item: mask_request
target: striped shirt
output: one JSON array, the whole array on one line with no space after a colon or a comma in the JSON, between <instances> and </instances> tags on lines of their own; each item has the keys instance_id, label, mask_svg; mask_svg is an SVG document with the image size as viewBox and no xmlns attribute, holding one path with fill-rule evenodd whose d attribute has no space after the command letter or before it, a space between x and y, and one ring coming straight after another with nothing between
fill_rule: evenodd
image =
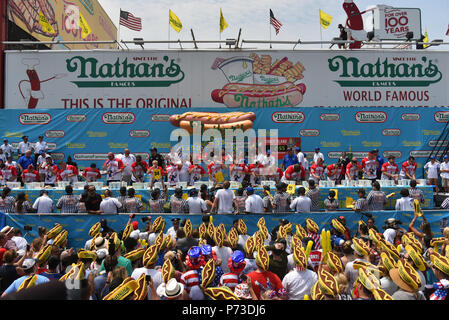
<instances>
[{"instance_id":1,"label":"striped shirt","mask_svg":"<svg viewBox=\"0 0 449 320\"><path fill-rule=\"evenodd\" d=\"M201 269L197 269L199 270L190 270L186 272L181 276L180 281L185 287L185 288L189 293L191 288L200 284L200 277L199 273L201 272Z\"/></svg>"},{"instance_id":2,"label":"striped shirt","mask_svg":"<svg viewBox=\"0 0 449 320\"><path fill-rule=\"evenodd\" d=\"M356 202L354 206L354 209L357 209L361 211L367 211L368 209L368 203L366 198L359 198Z\"/></svg>"},{"instance_id":3,"label":"striped shirt","mask_svg":"<svg viewBox=\"0 0 449 320\"><path fill-rule=\"evenodd\" d=\"M125 202L127 198L126 194L125 196L120 195L122 196L118 196L117 199L122 205L122 207L118 209L119 213L123 213L127 212L125 206Z\"/></svg>"},{"instance_id":4,"label":"striped shirt","mask_svg":"<svg viewBox=\"0 0 449 320\"><path fill-rule=\"evenodd\" d=\"M223 274L220 279L220 286L226 286L232 289L233 292L235 288L241 281L238 275L233 273L225 273L227 274Z\"/></svg>"},{"instance_id":5,"label":"striped shirt","mask_svg":"<svg viewBox=\"0 0 449 320\"><path fill-rule=\"evenodd\" d=\"M319 189L320 188L316 187L312 189L307 190L306 196L310 198L312 200L312 204L311 211L319 211Z\"/></svg>"},{"instance_id":6,"label":"striped shirt","mask_svg":"<svg viewBox=\"0 0 449 320\"><path fill-rule=\"evenodd\" d=\"M0 197L0 212L7 213L14 213L15 209L14 211L15 198L11 196L6 196L4 199Z\"/></svg>"},{"instance_id":7,"label":"striped shirt","mask_svg":"<svg viewBox=\"0 0 449 320\"><path fill-rule=\"evenodd\" d=\"M170 209L171 213L185 213L189 210L187 202L183 199L181 198L177 198L174 196L172 196L170 202Z\"/></svg>"},{"instance_id":8,"label":"striped shirt","mask_svg":"<svg viewBox=\"0 0 449 320\"><path fill-rule=\"evenodd\" d=\"M61 213L77 213L78 211L78 205L79 197L74 195L63 195L58 201L56 205L57 208L60 209Z\"/></svg>"},{"instance_id":9,"label":"striped shirt","mask_svg":"<svg viewBox=\"0 0 449 320\"><path fill-rule=\"evenodd\" d=\"M235 199L237 205L238 211L238 212L242 214L245 213L245 208L246 196L236 196Z\"/></svg>"},{"instance_id":10,"label":"striped shirt","mask_svg":"<svg viewBox=\"0 0 449 320\"><path fill-rule=\"evenodd\" d=\"M410 188L409 190L409 194L411 198L416 199L421 203L424 203L425 201L424 194L422 190L420 189L414 188Z\"/></svg>"},{"instance_id":11,"label":"striped shirt","mask_svg":"<svg viewBox=\"0 0 449 320\"><path fill-rule=\"evenodd\" d=\"M386 196L384 192L379 190L371 190L368 195L366 199L368 203L369 211L375 211L384 210L385 205L387 204L387 200Z\"/></svg>"},{"instance_id":12,"label":"striped shirt","mask_svg":"<svg viewBox=\"0 0 449 320\"><path fill-rule=\"evenodd\" d=\"M125 206L125 212L130 213L139 213L143 206L142 202L136 197L127 197L124 202L123 205L124 208Z\"/></svg>"},{"instance_id":13,"label":"striped shirt","mask_svg":"<svg viewBox=\"0 0 449 320\"><path fill-rule=\"evenodd\" d=\"M312 250L318 250L322 249L321 242L321 235L317 233L313 233L309 232L307 236L308 237L312 238L315 244L313 249L312 247Z\"/></svg>"},{"instance_id":14,"label":"striped shirt","mask_svg":"<svg viewBox=\"0 0 449 320\"><path fill-rule=\"evenodd\" d=\"M164 213L164 206L166 202L165 199L161 198L160 199L154 200L153 199L149 200L149 205L151 214L152 213Z\"/></svg>"},{"instance_id":15,"label":"striped shirt","mask_svg":"<svg viewBox=\"0 0 449 320\"><path fill-rule=\"evenodd\" d=\"M87 211L86 206L84 202L78 202L78 208L77 212L80 213L87 213Z\"/></svg>"},{"instance_id":16,"label":"striped shirt","mask_svg":"<svg viewBox=\"0 0 449 320\"><path fill-rule=\"evenodd\" d=\"M275 207L273 210L274 213L283 213L290 212L290 209L291 197L288 193L284 192L280 193L276 193L273 200Z\"/></svg>"}]
</instances>

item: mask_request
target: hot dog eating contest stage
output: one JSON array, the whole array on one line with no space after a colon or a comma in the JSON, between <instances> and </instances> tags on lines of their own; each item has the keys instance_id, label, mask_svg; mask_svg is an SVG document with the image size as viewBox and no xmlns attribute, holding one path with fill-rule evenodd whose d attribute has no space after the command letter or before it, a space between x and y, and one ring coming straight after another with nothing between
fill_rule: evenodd
<instances>
[{"instance_id":1,"label":"hot dog eating contest stage","mask_svg":"<svg viewBox=\"0 0 449 320\"><path fill-rule=\"evenodd\" d=\"M298 105L303 101L303 97L306 91L306 84L299 82L304 79L303 72L306 70L302 63L298 61L295 64L286 57L274 60L270 55L251 53L249 57L241 56L227 59L217 58L212 65L213 70L221 70L228 82L222 89L213 90L211 94L213 101L220 103L233 108L247 108L255 107L259 108L268 107L293 107Z\"/></svg>"}]
</instances>

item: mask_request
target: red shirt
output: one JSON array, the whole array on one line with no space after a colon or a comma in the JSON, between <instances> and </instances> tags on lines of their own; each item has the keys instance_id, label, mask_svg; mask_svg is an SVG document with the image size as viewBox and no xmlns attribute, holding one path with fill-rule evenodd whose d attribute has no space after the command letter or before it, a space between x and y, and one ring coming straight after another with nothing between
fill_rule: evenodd
<instances>
[{"instance_id":1,"label":"red shirt","mask_svg":"<svg viewBox=\"0 0 449 320\"><path fill-rule=\"evenodd\" d=\"M88 167L89 168L85 168L83 172L83 176L89 180L90 181L96 181L96 180L101 178L101 174L98 168L94 168Z\"/></svg>"},{"instance_id":2,"label":"red shirt","mask_svg":"<svg viewBox=\"0 0 449 320\"><path fill-rule=\"evenodd\" d=\"M374 179L377 177L377 173L378 163L376 159L370 159L367 157L365 157L362 161L362 168L365 169L366 173L365 172L365 177L369 179Z\"/></svg>"},{"instance_id":3,"label":"red shirt","mask_svg":"<svg viewBox=\"0 0 449 320\"><path fill-rule=\"evenodd\" d=\"M192 164L191 166L190 164L188 171L192 170L190 174L190 184L193 185L194 185L195 182L200 181L201 177L201 175L205 174L205 171L203 167L197 164Z\"/></svg>"},{"instance_id":4,"label":"red shirt","mask_svg":"<svg viewBox=\"0 0 449 320\"><path fill-rule=\"evenodd\" d=\"M344 169L342 165L339 169L336 164L332 164L328 166L327 167L327 175L330 179L335 180L342 174L344 173Z\"/></svg>"},{"instance_id":5,"label":"red shirt","mask_svg":"<svg viewBox=\"0 0 449 320\"><path fill-rule=\"evenodd\" d=\"M302 179L303 181L305 178L305 171L301 164L300 166L300 170L299 172L295 172L294 169L294 165L290 165L285 171L283 175L284 175L286 180L298 180Z\"/></svg>"},{"instance_id":6,"label":"red shirt","mask_svg":"<svg viewBox=\"0 0 449 320\"><path fill-rule=\"evenodd\" d=\"M260 286L256 284L256 281L261 285L265 287L269 287L267 285L267 278L275 291L279 291L279 290L284 288L281 281L277 275L272 272L268 271L262 272L254 271L246 275L251 279L251 281L254 292L259 300L261 299L261 289L264 290L263 288L260 288Z\"/></svg>"},{"instance_id":7,"label":"red shirt","mask_svg":"<svg viewBox=\"0 0 449 320\"><path fill-rule=\"evenodd\" d=\"M156 170L160 170L161 176L164 176L165 174L164 169L163 171L162 167L158 166L159 167L155 168L152 166L148 168L148 172L151 176L152 178L153 176L153 171Z\"/></svg>"},{"instance_id":8,"label":"red shirt","mask_svg":"<svg viewBox=\"0 0 449 320\"><path fill-rule=\"evenodd\" d=\"M132 171L135 175L139 177L143 177L144 175L147 171L147 164L146 162L142 160L140 163L140 167L139 164L136 162L132 163L131 168L132 166Z\"/></svg>"},{"instance_id":9,"label":"red shirt","mask_svg":"<svg viewBox=\"0 0 449 320\"><path fill-rule=\"evenodd\" d=\"M5 166L4 169L1 170L2 174L3 177L5 181L9 181L10 178L14 176L17 176L17 171L15 167L11 165L12 166Z\"/></svg>"},{"instance_id":10,"label":"red shirt","mask_svg":"<svg viewBox=\"0 0 449 320\"><path fill-rule=\"evenodd\" d=\"M406 174L407 173L411 176L413 177L415 175L417 168L417 163L411 164L407 161L402 164L401 175L407 177Z\"/></svg>"},{"instance_id":11,"label":"red shirt","mask_svg":"<svg viewBox=\"0 0 449 320\"><path fill-rule=\"evenodd\" d=\"M381 168L381 172L385 172L389 174L397 174L399 171L398 167L396 163L391 164L390 162L387 162L383 164Z\"/></svg>"},{"instance_id":12,"label":"red shirt","mask_svg":"<svg viewBox=\"0 0 449 320\"><path fill-rule=\"evenodd\" d=\"M105 167L107 172L107 180L120 180L121 176L121 172L117 174L117 171L124 168L123 162L120 159L116 158L112 159L114 160L109 160L109 159L105 161L103 167Z\"/></svg>"},{"instance_id":13,"label":"red shirt","mask_svg":"<svg viewBox=\"0 0 449 320\"><path fill-rule=\"evenodd\" d=\"M354 179L358 176L358 172L363 168L361 166L357 161L356 165L353 166L353 164L351 161L346 167L346 174L350 176L353 180Z\"/></svg>"},{"instance_id":14,"label":"red shirt","mask_svg":"<svg viewBox=\"0 0 449 320\"><path fill-rule=\"evenodd\" d=\"M321 165L317 165L319 164L315 163L311 166L310 171L310 173L315 175L319 177L322 177L324 173L324 167ZM310 177L313 179L313 176Z\"/></svg>"},{"instance_id":15,"label":"red shirt","mask_svg":"<svg viewBox=\"0 0 449 320\"><path fill-rule=\"evenodd\" d=\"M66 167L64 170L60 169L58 175L58 181L69 181L73 179L74 180L78 174L78 170L75 166L71 165L66 165ZM70 177L67 176L74 174L75 174L75 178L74 176Z\"/></svg>"},{"instance_id":16,"label":"red shirt","mask_svg":"<svg viewBox=\"0 0 449 320\"><path fill-rule=\"evenodd\" d=\"M40 180L40 176L37 170L33 170L27 169L22 172L22 177L25 183L34 182L39 182Z\"/></svg>"}]
</instances>

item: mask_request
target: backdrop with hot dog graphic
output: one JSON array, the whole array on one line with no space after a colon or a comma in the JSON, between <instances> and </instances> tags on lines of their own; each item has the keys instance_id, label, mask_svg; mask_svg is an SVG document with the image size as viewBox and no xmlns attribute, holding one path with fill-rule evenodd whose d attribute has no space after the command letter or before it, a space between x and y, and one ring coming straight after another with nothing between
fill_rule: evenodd
<instances>
[{"instance_id":1,"label":"backdrop with hot dog graphic","mask_svg":"<svg viewBox=\"0 0 449 320\"><path fill-rule=\"evenodd\" d=\"M330 50L241 51L237 54L233 51L194 51L190 50L176 51L99 51L46 51L39 52L22 52L10 51L6 53L6 71L5 108L55 108L62 109L83 108L127 108L153 109L230 108L229 112L236 108L252 110L261 108L340 107L449 107L449 87L445 78L449 73L449 56L443 51L418 50L414 51ZM41 86L33 85L31 93L39 92L38 104L30 103L25 80L30 81L30 69L38 75ZM43 82L51 77L51 82Z\"/></svg>"},{"instance_id":2,"label":"backdrop with hot dog graphic","mask_svg":"<svg viewBox=\"0 0 449 320\"><path fill-rule=\"evenodd\" d=\"M306 91L306 87L304 83L298 83L304 78L303 73L306 69L300 61L294 63L287 57L273 61L272 55L264 54L260 56L256 53L252 53L247 57L232 57L228 59L217 58L212 66L212 69L220 69L225 76L228 82L223 88L212 91L211 97L215 102L222 103L229 107L293 107L299 105L303 100L303 96Z\"/></svg>"}]
</instances>

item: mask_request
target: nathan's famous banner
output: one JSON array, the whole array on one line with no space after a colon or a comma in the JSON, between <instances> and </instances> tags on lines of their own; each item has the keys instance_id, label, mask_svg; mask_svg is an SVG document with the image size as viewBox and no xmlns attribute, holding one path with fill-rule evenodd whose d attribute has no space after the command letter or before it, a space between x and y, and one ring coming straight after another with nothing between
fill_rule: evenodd
<instances>
[{"instance_id":1,"label":"nathan's famous banner","mask_svg":"<svg viewBox=\"0 0 449 320\"><path fill-rule=\"evenodd\" d=\"M39 135L43 135L49 144L49 150L56 160L63 160L70 156L82 167L87 167L94 161L99 167L104 163L108 152L121 153L127 147L133 153L142 155L144 159L149 159L149 148L156 147L160 153L168 153L178 140L170 141L170 135L176 129L182 129L192 134L195 124L199 123L201 127L201 144L204 146L212 140L204 134L204 130L210 128L222 129L222 140L226 139L226 129L254 129L255 135L251 139L263 138L258 129L266 129L267 144L278 144L278 158L282 159L288 147L301 147L311 162L315 148L320 147L327 165L336 162L343 151L350 152L360 160L372 149L379 149L382 156L386 158L391 154L395 156L397 164L406 161L410 155L414 156L421 168L435 146L447 146L449 141L438 141L449 119L449 108L335 108L323 107L308 108L304 107L292 108L256 108L250 109L228 108L164 109L140 109L118 110L111 109L35 110L23 110L7 109L0 112L0 138L7 137L12 145L16 148L23 135L28 135L33 143ZM199 142L190 137L193 153ZM270 129L277 129L277 136L271 134ZM422 170L418 170L418 177L422 176ZM256 141L245 141L252 144Z\"/></svg>"},{"instance_id":2,"label":"nathan's famous banner","mask_svg":"<svg viewBox=\"0 0 449 320\"><path fill-rule=\"evenodd\" d=\"M25 225L31 226L32 230L28 232L23 231L25 237L29 243L38 236L37 230L39 226L43 226L49 229L53 228L54 224L58 223L62 225L64 229L68 231L68 241L69 247L79 248L83 248L86 241L90 239L89 235L89 231L92 225L105 218L107 222L107 226L118 232L124 229L129 219L129 214L117 215L77 215L63 214L51 215L41 214L13 215L0 213L0 227L7 225L19 228L22 230ZM344 216L348 227L353 235L357 232L358 222L363 219L366 223L367 218L353 211L345 212L315 212L311 215L303 214L273 214L255 215L251 214L245 215L213 215L213 222L215 226L223 224L228 232L233 225L233 221L237 219L242 219L248 227L248 235L251 235L258 230L257 223L262 216L265 219L267 228L271 233L274 227L278 226L281 219L286 219L294 225L299 224L304 225L306 218L311 218L319 225L320 229L330 230L331 226L331 220L340 216ZM404 227L413 219L413 213L407 212L396 212L380 211L378 212L372 212L376 227L382 232L382 227L386 219L393 217L403 222ZM426 219L430 224L435 237L442 236L442 222L446 221L449 215L447 211L426 211ZM193 228L198 228L202 222L202 215L180 215L162 214L163 217L166 222L165 233L172 226L171 221L173 218L190 219L192 223ZM138 223L139 230L145 230L145 223L141 222L141 217L148 215L136 215L135 219ZM153 222L159 215L151 214Z\"/></svg>"},{"instance_id":3,"label":"nathan's famous banner","mask_svg":"<svg viewBox=\"0 0 449 320\"><path fill-rule=\"evenodd\" d=\"M248 51L114 51L77 51L7 52L6 67L7 72L5 108L61 108L65 109L98 108L200 108L213 107L246 108L357 107L436 107L449 106L449 85L446 77L449 73L449 57L447 52L370 50L344 51L337 50L269 51L260 52Z\"/></svg>"},{"instance_id":4,"label":"nathan's famous banner","mask_svg":"<svg viewBox=\"0 0 449 320\"><path fill-rule=\"evenodd\" d=\"M93 49L99 48L112 49L118 47L113 44L89 44L89 41L109 41L117 39L117 29L107 14L97 0L10 0L8 3L8 14L9 20L40 41L85 41L87 44L79 45L72 44L62 45L54 45L52 49Z\"/></svg>"}]
</instances>

